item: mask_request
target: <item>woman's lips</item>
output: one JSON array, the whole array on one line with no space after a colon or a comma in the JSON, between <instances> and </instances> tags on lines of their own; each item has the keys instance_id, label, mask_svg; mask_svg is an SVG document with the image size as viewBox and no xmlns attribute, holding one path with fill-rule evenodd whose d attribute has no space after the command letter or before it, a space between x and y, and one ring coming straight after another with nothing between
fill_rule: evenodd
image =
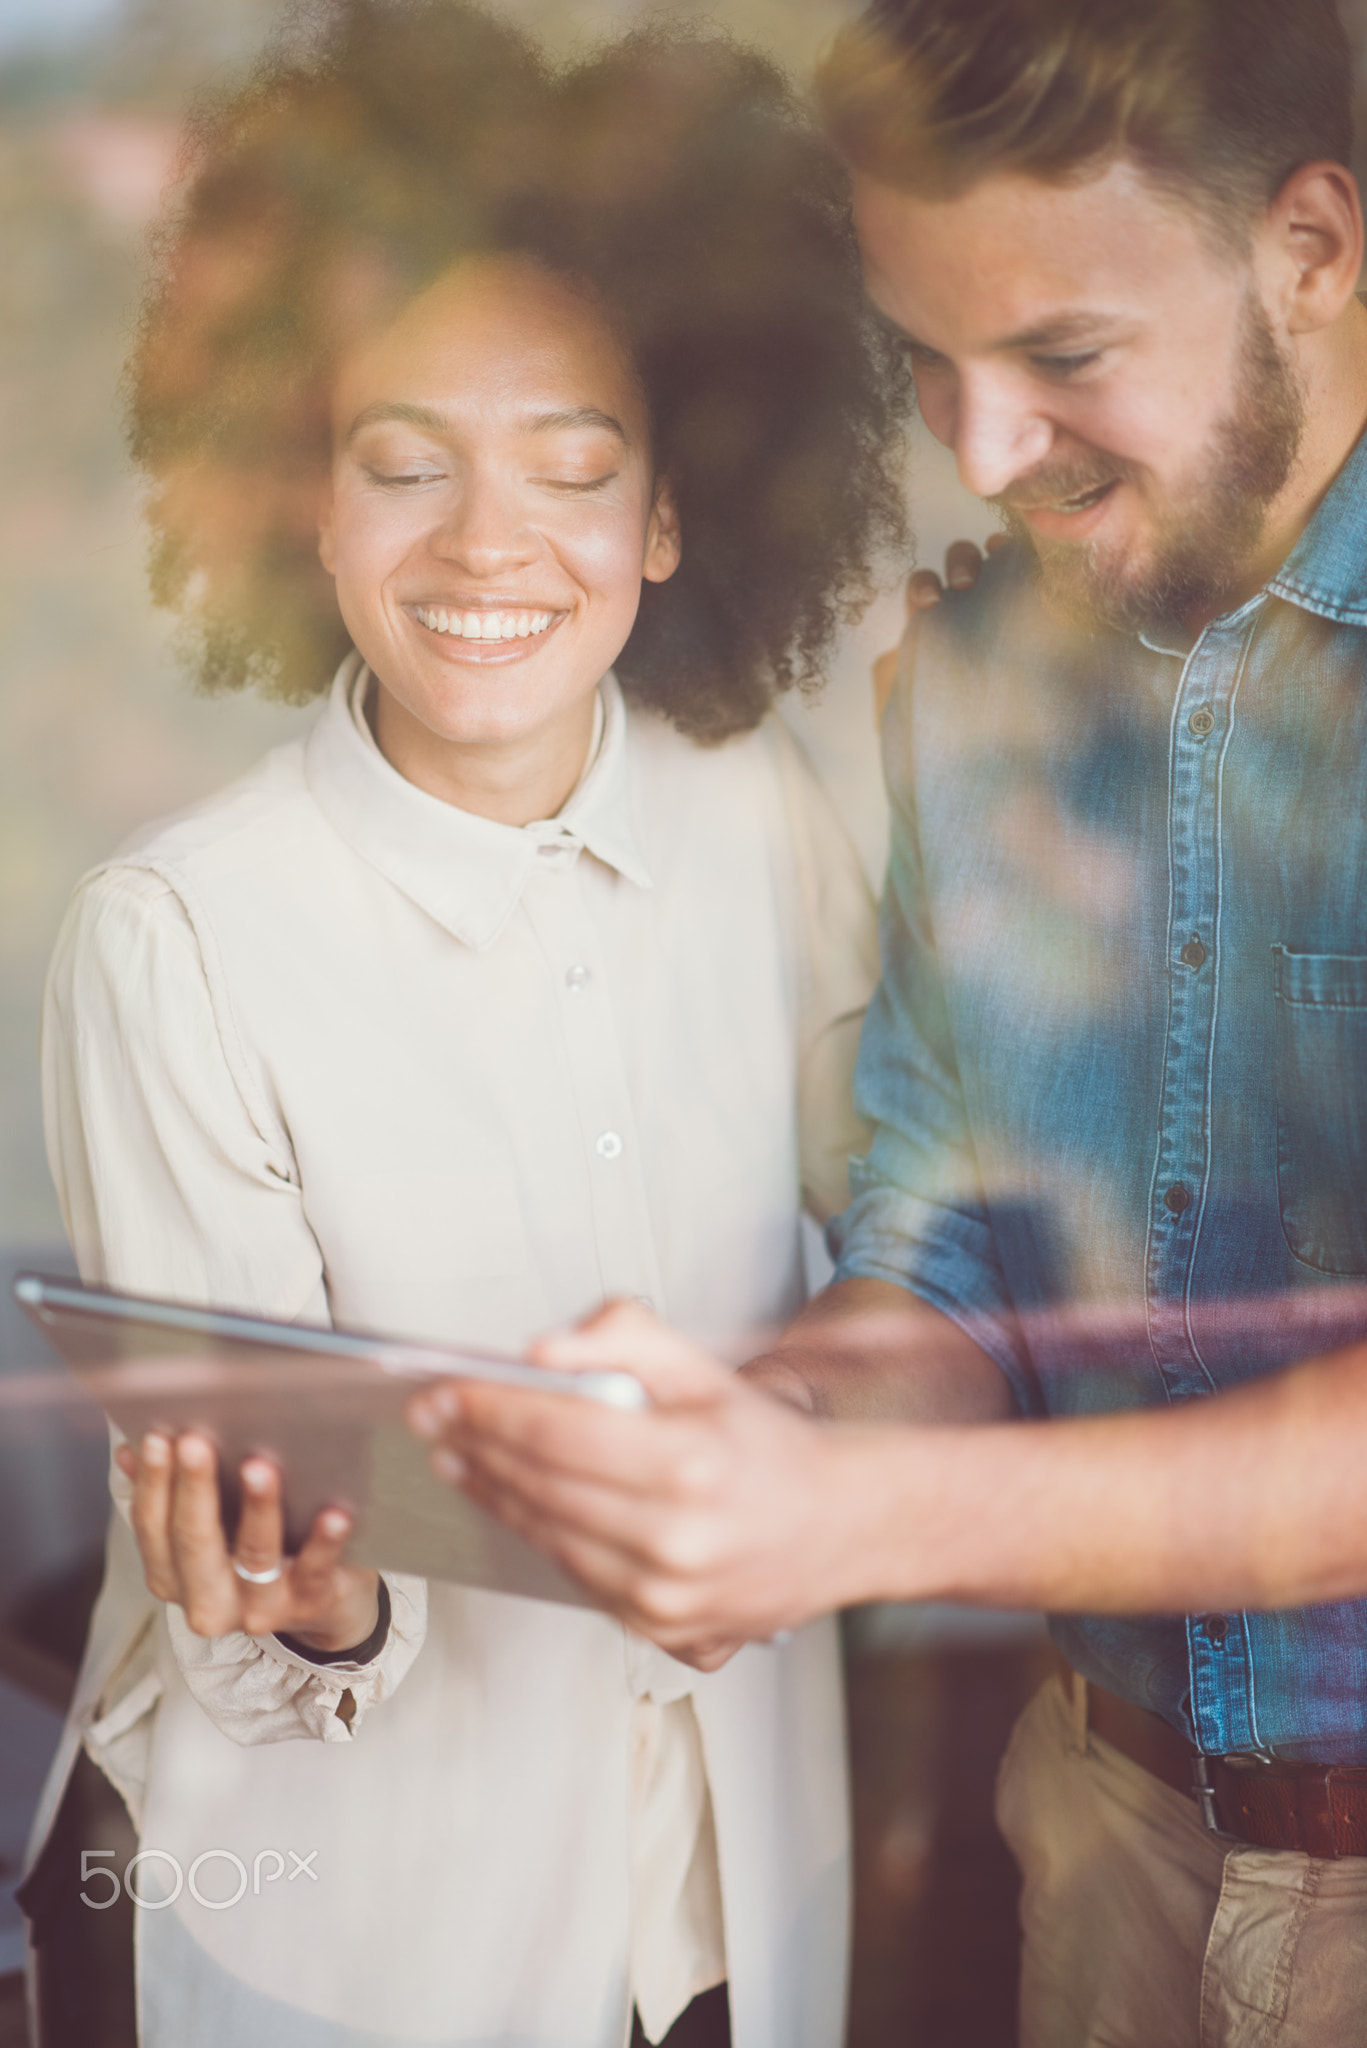
<instances>
[{"instance_id":1,"label":"woman's lips","mask_svg":"<svg viewBox=\"0 0 1367 2048\"><path fill-rule=\"evenodd\" d=\"M457 607L407 603L402 607L424 636L432 640L445 659L485 663L517 660L537 650L569 614L563 611L507 606Z\"/></svg>"},{"instance_id":2,"label":"woman's lips","mask_svg":"<svg viewBox=\"0 0 1367 2048\"><path fill-rule=\"evenodd\" d=\"M547 629L556 615L552 610L541 609L485 607L470 609L415 605L412 610L419 623L430 631L470 640L505 641L535 637Z\"/></svg>"}]
</instances>

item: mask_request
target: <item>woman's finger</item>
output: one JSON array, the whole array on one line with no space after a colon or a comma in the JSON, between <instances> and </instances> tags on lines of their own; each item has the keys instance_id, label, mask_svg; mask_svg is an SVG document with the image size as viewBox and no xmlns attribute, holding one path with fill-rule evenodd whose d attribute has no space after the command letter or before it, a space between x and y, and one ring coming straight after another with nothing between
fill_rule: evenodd
<instances>
[{"instance_id":1,"label":"woman's finger","mask_svg":"<svg viewBox=\"0 0 1367 2048\"><path fill-rule=\"evenodd\" d=\"M179 1599L193 1631L211 1637L227 1633L238 1627L238 1599L221 1518L216 1455L211 1444L199 1436L189 1432L176 1441L170 1532L175 1571L181 1588Z\"/></svg>"},{"instance_id":2,"label":"woman's finger","mask_svg":"<svg viewBox=\"0 0 1367 2048\"><path fill-rule=\"evenodd\" d=\"M277 1469L266 1458L256 1457L245 1461L240 1469L241 1507L232 1554L234 1562L245 1572L262 1574L282 1569L284 1541L281 1482Z\"/></svg>"},{"instance_id":3,"label":"woman's finger","mask_svg":"<svg viewBox=\"0 0 1367 2048\"><path fill-rule=\"evenodd\" d=\"M881 726L883 716L895 685L901 657L901 649L892 649L876 658L872 668L874 696L875 724Z\"/></svg>"},{"instance_id":4,"label":"woman's finger","mask_svg":"<svg viewBox=\"0 0 1367 2048\"><path fill-rule=\"evenodd\" d=\"M972 588L978 580L983 566L983 555L976 545L967 541L956 541L949 546L946 553L946 581L951 589L960 591Z\"/></svg>"},{"instance_id":5,"label":"woman's finger","mask_svg":"<svg viewBox=\"0 0 1367 2048\"><path fill-rule=\"evenodd\" d=\"M916 617L920 612L937 604L943 596L943 585L940 578L933 570L919 569L908 577L905 587L905 602L908 619Z\"/></svg>"},{"instance_id":6,"label":"woman's finger","mask_svg":"<svg viewBox=\"0 0 1367 2048\"><path fill-rule=\"evenodd\" d=\"M243 1462L239 1472L241 1504L230 1562L237 1583L234 1589L240 1610L237 1625L247 1634L262 1635L288 1625L286 1614L290 1602L285 1580L282 1486L278 1470L267 1458L253 1457ZM267 1575L263 1583L254 1583L245 1573Z\"/></svg>"},{"instance_id":7,"label":"woman's finger","mask_svg":"<svg viewBox=\"0 0 1367 2048\"><path fill-rule=\"evenodd\" d=\"M132 1470L120 1459L120 1468L134 1481L130 1518L149 1589L157 1599L180 1601L180 1586L173 1555L170 1530L173 1481L173 1455L170 1440L155 1431L147 1435L136 1453L129 1444L119 1448L132 1456Z\"/></svg>"},{"instance_id":8,"label":"woman's finger","mask_svg":"<svg viewBox=\"0 0 1367 2048\"><path fill-rule=\"evenodd\" d=\"M297 1556L288 1567L288 1583L291 1602L300 1613L312 1613L321 1608L333 1592L336 1575L342 1567L343 1554L353 1528L352 1518L342 1509L329 1506L317 1515Z\"/></svg>"}]
</instances>

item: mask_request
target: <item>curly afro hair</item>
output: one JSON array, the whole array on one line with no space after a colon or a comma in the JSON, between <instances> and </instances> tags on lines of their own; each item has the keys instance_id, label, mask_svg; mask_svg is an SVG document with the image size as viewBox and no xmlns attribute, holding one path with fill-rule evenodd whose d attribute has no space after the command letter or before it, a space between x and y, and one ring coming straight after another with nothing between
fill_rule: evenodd
<instances>
[{"instance_id":1,"label":"curly afro hair","mask_svg":"<svg viewBox=\"0 0 1367 2048\"><path fill-rule=\"evenodd\" d=\"M525 254L593 293L630 352L648 403L656 471L669 479L682 522L683 565L668 583L645 585L635 627L615 666L626 691L708 742L753 727L780 690L816 684L834 632L869 600L877 561L907 547L901 479L911 388L903 354L864 300L842 171L771 63L717 31L662 26L632 34L559 74L520 31L456 0L320 0L299 10L240 91L204 104L190 121L170 210L153 240L153 274L127 376L130 449L149 479L153 597L180 613L198 680L211 691L250 685L293 702L322 693L349 643L316 548L319 493L329 465L328 392L340 355L464 256Z\"/></svg>"}]
</instances>

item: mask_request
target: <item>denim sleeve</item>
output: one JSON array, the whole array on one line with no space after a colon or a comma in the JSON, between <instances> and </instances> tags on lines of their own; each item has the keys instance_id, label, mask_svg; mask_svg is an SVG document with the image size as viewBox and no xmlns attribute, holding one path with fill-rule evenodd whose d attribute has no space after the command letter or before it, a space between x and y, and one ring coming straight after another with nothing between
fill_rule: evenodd
<instances>
[{"instance_id":1,"label":"denim sleeve","mask_svg":"<svg viewBox=\"0 0 1367 2048\"><path fill-rule=\"evenodd\" d=\"M956 1059L923 869L912 790L909 677L904 675L884 724L884 755L891 808L891 851L880 921L882 978L864 1024L855 1078L856 1105L875 1131L870 1152L850 1165L851 1203L827 1228L837 1278L868 1277L891 1281L923 1299L959 1325L1002 1369L1024 1414L1042 1412L1042 1401L1008 1294L982 1185Z\"/></svg>"}]
</instances>

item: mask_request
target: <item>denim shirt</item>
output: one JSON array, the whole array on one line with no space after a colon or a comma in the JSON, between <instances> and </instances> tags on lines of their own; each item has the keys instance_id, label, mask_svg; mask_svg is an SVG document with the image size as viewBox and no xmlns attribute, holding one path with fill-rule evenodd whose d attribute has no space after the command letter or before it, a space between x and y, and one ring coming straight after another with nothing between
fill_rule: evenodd
<instances>
[{"instance_id":1,"label":"denim shirt","mask_svg":"<svg viewBox=\"0 0 1367 2048\"><path fill-rule=\"evenodd\" d=\"M1367 1333L1367 436L1353 452L1283 569L1256 596L1185 643L1069 629L1044 611L1022 550L1003 549L969 595L949 596L922 624L914 665L905 661L884 732L894 832L882 925L883 981L864 1029L856 1092L876 1135L831 1238L840 1277L875 1276L909 1288L965 1328L1002 1368L1025 1415L1078 1414L1197 1400ZM1053 1636L1076 1669L1185 1730L1206 1752L1271 1751L1292 1758L1367 1764L1367 1603L1334 1603L1278 1613L1053 1618Z\"/></svg>"}]
</instances>

